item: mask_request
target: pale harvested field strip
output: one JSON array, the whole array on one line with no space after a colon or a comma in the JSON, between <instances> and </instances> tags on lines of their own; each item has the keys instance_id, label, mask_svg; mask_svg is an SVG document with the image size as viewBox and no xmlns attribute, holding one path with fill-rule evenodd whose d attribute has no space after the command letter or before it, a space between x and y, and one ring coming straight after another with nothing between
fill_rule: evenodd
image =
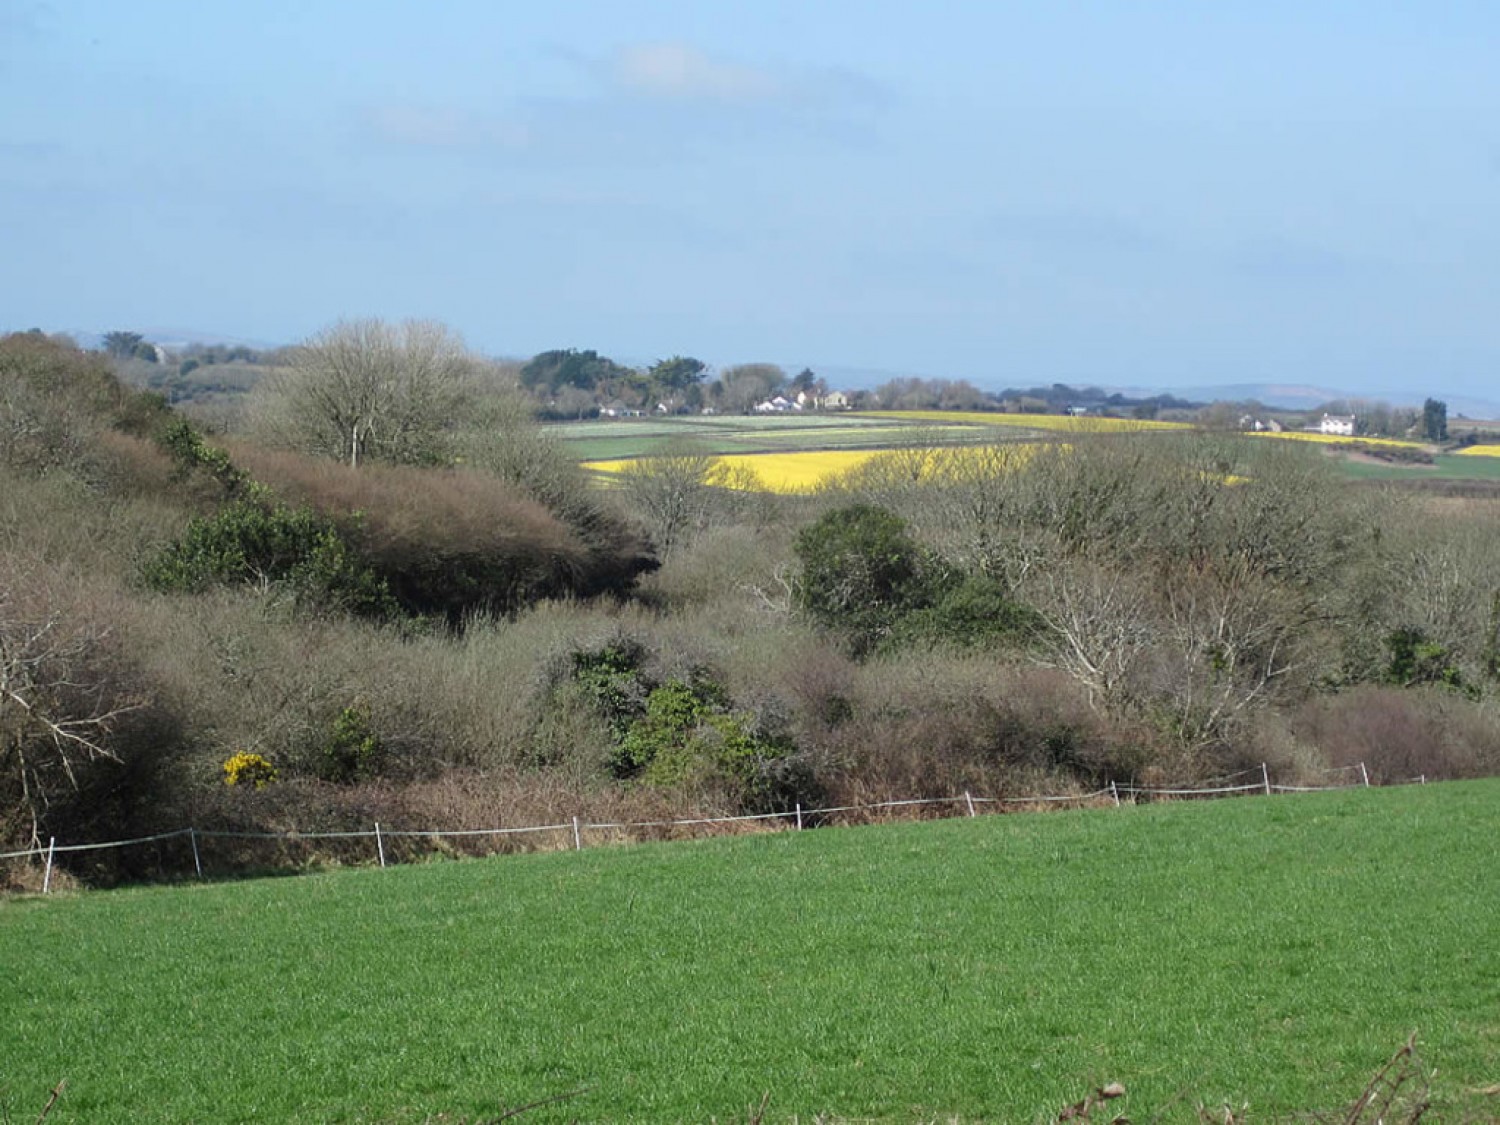
<instances>
[{"instance_id":1,"label":"pale harvested field strip","mask_svg":"<svg viewBox=\"0 0 1500 1125\"><path fill-rule=\"evenodd\" d=\"M872 413L867 417L956 425L1012 427L1074 433L1100 433L1158 431L1186 431L1195 428L1186 423L1111 418L1084 415L1074 416L1039 414L1014 414L958 411L894 411Z\"/></svg>"},{"instance_id":2,"label":"pale harvested field strip","mask_svg":"<svg viewBox=\"0 0 1500 1125\"><path fill-rule=\"evenodd\" d=\"M1426 448L1426 443L1399 439L1371 437L1355 437L1300 431L1284 431L1279 433L1262 432L1252 435L1258 437L1333 445L1363 445L1396 448L1419 449Z\"/></svg>"}]
</instances>

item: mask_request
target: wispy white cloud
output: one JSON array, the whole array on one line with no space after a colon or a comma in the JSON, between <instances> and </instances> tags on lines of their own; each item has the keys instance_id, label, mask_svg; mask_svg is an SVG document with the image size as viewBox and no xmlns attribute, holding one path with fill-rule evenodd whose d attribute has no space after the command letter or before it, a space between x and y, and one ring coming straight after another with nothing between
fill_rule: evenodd
<instances>
[{"instance_id":1,"label":"wispy white cloud","mask_svg":"<svg viewBox=\"0 0 1500 1125\"><path fill-rule=\"evenodd\" d=\"M662 98L743 102L777 101L788 93L786 80L771 71L713 57L693 46L678 42L660 42L627 46L618 50L608 61L606 72L612 85L629 92Z\"/></svg>"},{"instance_id":2,"label":"wispy white cloud","mask_svg":"<svg viewBox=\"0 0 1500 1125\"><path fill-rule=\"evenodd\" d=\"M836 115L882 109L892 100L885 86L865 75L834 67L806 68L773 63L751 64L713 54L681 40L625 45L602 59L562 54L594 76L606 94L664 101L746 108L761 108Z\"/></svg>"},{"instance_id":3,"label":"wispy white cloud","mask_svg":"<svg viewBox=\"0 0 1500 1125\"><path fill-rule=\"evenodd\" d=\"M604 55L587 55L568 48L553 48L552 55L572 69L583 84L572 96L522 97L498 106L392 103L370 108L365 113L365 128L383 142L435 150L472 150L517 156L552 166L599 165L653 167L698 158L732 134L738 144L756 136L778 144L865 144L871 124L889 99L880 84L847 71L750 64L721 57L682 41L628 44Z\"/></svg>"}]
</instances>

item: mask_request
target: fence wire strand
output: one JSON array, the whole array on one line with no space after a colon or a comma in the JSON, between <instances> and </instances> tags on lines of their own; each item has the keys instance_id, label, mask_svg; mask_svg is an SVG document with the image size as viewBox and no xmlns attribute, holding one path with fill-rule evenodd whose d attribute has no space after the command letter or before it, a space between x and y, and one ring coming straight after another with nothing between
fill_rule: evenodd
<instances>
[{"instance_id":1,"label":"fence wire strand","mask_svg":"<svg viewBox=\"0 0 1500 1125\"><path fill-rule=\"evenodd\" d=\"M976 797L966 793L949 797L920 798L736 816L684 818L646 821L586 822L580 819L565 823L473 829L392 829L379 827L368 830L266 832L200 830L190 827L131 839L83 844L56 844L0 854L0 860L24 859L127 847L179 838L304 841L339 839L426 839L490 837L555 832L623 831L769 821L783 821L801 826L807 819L841 814L936 805L974 806L1073 803L1138 796L1194 797L1256 792L1289 793L1322 792L1361 787L1360 783L1336 785L1304 786L1275 784L1266 780L1252 784L1224 786L1170 788L1116 784L1084 794ZM1264 767L1237 772L1208 780L1223 781L1252 774L1264 774ZM1317 771L1327 773L1341 773L1358 770L1365 776L1363 763ZM1425 775L1406 783L1426 783Z\"/></svg>"}]
</instances>

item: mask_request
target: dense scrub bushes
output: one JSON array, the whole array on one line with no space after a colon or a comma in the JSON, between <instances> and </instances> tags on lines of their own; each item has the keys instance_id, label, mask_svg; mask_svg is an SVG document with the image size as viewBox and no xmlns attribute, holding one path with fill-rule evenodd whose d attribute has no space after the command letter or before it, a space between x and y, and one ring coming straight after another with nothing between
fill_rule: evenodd
<instances>
[{"instance_id":1,"label":"dense scrub bushes","mask_svg":"<svg viewBox=\"0 0 1500 1125\"><path fill-rule=\"evenodd\" d=\"M179 458L220 480L229 498L212 513L191 520L183 534L164 546L142 569L146 583L156 590L198 592L215 583L287 587L306 605L380 618L397 615L439 616L456 626L473 613L508 612L543 597L625 590L652 561L639 544L621 535L612 543L583 543L566 524L504 482L479 472L374 465L358 470L333 463L236 447L234 460L191 437L178 439Z\"/></svg>"},{"instance_id":2,"label":"dense scrub bushes","mask_svg":"<svg viewBox=\"0 0 1500 1125\"><path fill-rule=\"evenodd\" d=\"M586 541L566 523L515 486L483 472L461 469L435 470L373 465L359 470L289 454L268 454L249 447L234 447L236 459L276 492L344 524L344 532L363 560L388 583L393 595L408 612L441 615L454 622L473 612L507 612L542 597L627 591L637 574L653 565L642 544L622 534L610 538L602 523L592 541Z\"/></svg>"},{"instance_id":3,"label":"dense scrub bushes","mask_svg":"<svg viewBox=\"0 0 1500 1125\"><path fill-rule=\"evenodd\" d=\"M1376 780L1468 775L1500 769L1495 677L1500 660L1500 523L1488 503L1454 507L1342 484L1316 455L1273 443L1223 439L1073 440L1068 448L989 447L879 461L825 496L752 501L712 496L680 528L660 569L617 505L632 494L595 492L503 399L492 400L490 429L445 434L460 461L440 467L346 465L205 438L154 402L123 393L88 356L29 338L0 344L0 652L60 646L32 664L48 708L98 744L65 766L50 733L15 705L0 710L0 837L110 838L184 826L275 829L485 827L725 813L930 796L1087 792L1111 780L1192 781L1268 762L1276 779L1321 782L1320 768L1365 762ZM305 862L309 845L223 846L223 864ZM265 785L226 786L224 764L246 755L268 763Z\"/></svg>"},{"instance_id":4,"label":"dense scrub bushes","mask_svg":"<svg viewBox=\"0 0 1500 1125\"><path fill-rule=\"evenodd\" d=\"M37 334L13 334L0 338L0 465L32 475L61 470L87 475L93 467L92 447L97 433L124 417L129 403L139 397L119 384L102 356L88 354Z\"/></svg>"},{"instance_id":5,"label":"dense scrub bushes","mask_svg":"<svg viewBox=\"0 0 1500 1125\"><path fill-rule=\"evenodd\" d=\"M1080 684L1099 713L1122 723L1148 722L1186 754L1220 749L1245 736L1265 709L1295 702L1319 684L1341 678L1350 666L1345 622L1368 615L1351 594L1368 588L1370 571L1380 557L1378 537L1366 519L1370 501L1341 487L1326 464L1307 452L1263 442L1172 434L1075 437L1070 443L1018 451L1015 446L939 451L888 463L876 461L832 490L840 501L884 505L957 568L993 579L1001 597L1023 609L1033 661L1059 669Z\"/></svg>"},{"instance_id":6,"label":"dense scrub bushes","mask_svg":"<svg viewBox=\"0 0 1500 1125\"><path fill-rule=\"evenodd\" d=\"M1035 614L1009 597L1004 585L985 573L964 575L910 538L904 521L889 511L870 505L857 504L832 510L799 533L794 548L802 569L794 588L798 607L821 625L843 636L856 656L922 642L970 646L1006 639L1022 642L1040 626Z\"/></svg>"},{"instance_id":7,"label":"dense scrub bushes","mask_svg":"<svg viewBox=\"0 0 1500 1125\"><path fill-rule=\"evenodd\" d=\"M1317 747L1328 766L1351 767L1364 763L1375 784L1396 784L1424 777L1429 780L1486 776L1500 772L1500 714L1493 705L1478 704L1463 695L1437 686L1411 690L1365 685L1335 695L1321 696L1308 701L1291 716L1291 728L1301 742Z\"/></svg>"},{"instance_id":8,"label":"dense scrub bushes","mask_svg":"<svg viewBox=\"0 0 1500 1125\"><path fill-rule=\"evenodd\" d=\"M784 809L799 801L813 802L816 795L812 773L785 732L769 730L750 712L735 709L723 683L710 668L695 664L681 674L658 679L648 666L646 647L638 641L623 637L596 649L575 650L569 655L562 686L594 706L612 735L607 765L616 779L715 793L735 807L758 812Z\"/></svg>"},{"instance_id":9,"label":"dense scrub bushes","mask_svg":"<svg viewBox=\"0 0 1500 1125\"><path fill-rule=\"evenodd\" d=\"M347 539L336 526L306 508L292 508L264 497L229 502L211 516L192 518L183 533L142 564L142 578L151 589L166 593L199 593L214 584L242 584L268 589L274 585L287 587L304 606L374 617L393 617L397 607L385 579L354 554Z\"/></svg>"}]
</instances>

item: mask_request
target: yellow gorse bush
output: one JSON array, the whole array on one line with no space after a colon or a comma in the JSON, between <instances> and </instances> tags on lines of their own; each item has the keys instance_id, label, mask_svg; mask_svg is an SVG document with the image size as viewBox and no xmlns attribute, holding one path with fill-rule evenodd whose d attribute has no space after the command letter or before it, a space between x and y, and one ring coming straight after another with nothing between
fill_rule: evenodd
<instances>
[{"instance_id":1,"label":"yellow gorse bush","mask_svg":"<svg viewBox=\"0 0 1500 1125\"><path fill-rule=\"evenodd\" d=\"M279 772L268 759L259 754L241 751L228 758L223 764L226 785L251 784L258 790L277 781Z\"/></svg>"}]
</instances>

